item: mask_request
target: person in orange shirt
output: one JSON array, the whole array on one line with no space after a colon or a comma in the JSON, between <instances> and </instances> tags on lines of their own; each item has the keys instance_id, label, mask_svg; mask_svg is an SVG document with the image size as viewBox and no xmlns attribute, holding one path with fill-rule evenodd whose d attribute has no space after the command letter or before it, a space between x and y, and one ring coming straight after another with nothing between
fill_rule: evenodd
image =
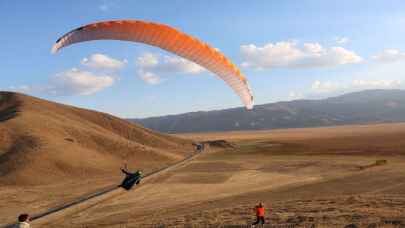
<instances>
[{"instance_id":1,"label":"person in orange shirt","mask_svg":"<svg viewBox=\"0 0 405 228\"><path fill-rule=\"evenodd\" d=\"M264 217L265 213L265 209L263 205L264 204L260 202L254 209L256 214L256 221L252 224L253 226L259 224L259 223L263 225L264 223L265 225L265 221Z\"/></svg>"}]
</instances>

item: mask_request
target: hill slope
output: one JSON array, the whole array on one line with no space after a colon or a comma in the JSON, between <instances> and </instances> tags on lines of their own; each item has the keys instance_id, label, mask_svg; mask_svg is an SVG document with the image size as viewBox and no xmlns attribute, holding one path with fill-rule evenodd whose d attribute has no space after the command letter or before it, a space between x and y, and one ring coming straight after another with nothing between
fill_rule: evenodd
<instances>
[{"instance_id":1,"label":"hill slope","mask_svg":"<svg viewBox=\"0 0 405 228\"><path fill-rule=\"evenodd\" d=\"M192 151L191 142L186 140L157 133L126 121L107 114L55 103L16 93L0 92L0 184L44 184L62 180L93 177L97 176L120 175L118 168L127 160L130 168L140 168L146 172L183 158Z\"/></svg>"},{"instance_id":2,"label":"hill slope","mask_svg":"<svg viewBox=\"0 0 405 228\"><path fill-rule=\"evenodd\" d=\"M183 114L132 120L141 124L146 127L157 131L174 133L187 132L232 131L239 130L260 130L267 129L313 127L354 124L376 123L387 122L401 122L405 121L405 90L368 90L320 100L299 100L287 102L280 102L260 105L256 105L252 111L247 111L243 108L235 108L215 111L187 113Z\"/></svg>"}]
</instances>

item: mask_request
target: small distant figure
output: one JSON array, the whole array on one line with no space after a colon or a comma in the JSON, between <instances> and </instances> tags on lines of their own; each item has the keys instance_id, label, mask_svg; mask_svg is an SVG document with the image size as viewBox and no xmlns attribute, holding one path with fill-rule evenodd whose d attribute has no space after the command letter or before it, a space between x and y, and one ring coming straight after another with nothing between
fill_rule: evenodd
<instances>
[{"instance_id":1,"label":"small distant figure","mask_svg":"<svg viewBox=\"0 0 405 228\"><path fill-rule=\"evenodd\" d=\"M204 144L202 143L198 143L197 142L196 147L197 152L202 152L204 149Z\"/></svg>"},{"instance_id":2,"label":"small distant figure","mask_svg":"<svg viewBox=\"0 0 405 228\"><path fill-rule=\"evenodd\" d=\"M29 223L28 223L30 220L30 216L27 214L20 214L18 217L18 221L16 225L13 227L18 228L29 228L31 227Z\"/></svg>"},{"instance_id":3,"label":"small distant figure","mask_svg":"<svg viewBox=\"0 0 405 228\"><path fill-rule=\"evenodd\" d=\"M124 168L121 168L121 170L126 176L122 182L119 186L125 188L123 189L129 190L134 186L132 185L138 184L140 183L142 176L142 172L139 170L133 173L128 171L126 163Z\"/></svg>"},{"instance_id":4,"label":"small distant figure","mask_svg":"<svg viewBox=\"0 0 405 228\"><path fill-rule=\"evenodd\" d=\"M265 213L265 209L262 202L261 202L257 205L256 205L254 209L256 214L256 220L252 225L253 227L258 224L260 224L264 225L265 223L265 219L264 217Z\"/></svg>"}]
</instances>

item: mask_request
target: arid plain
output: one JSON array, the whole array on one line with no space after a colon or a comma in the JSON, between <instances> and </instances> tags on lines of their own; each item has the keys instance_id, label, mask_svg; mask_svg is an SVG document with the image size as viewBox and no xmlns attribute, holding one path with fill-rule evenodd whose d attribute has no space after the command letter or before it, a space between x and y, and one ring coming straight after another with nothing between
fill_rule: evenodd
<instances>
[{"instance_id":1,"label":"arid plain","mask_svg":"<svg viewBox=\"0 0 405 228\"><path fill-rule=\"evenodd\" d=\"M57 104L19 94L1 93L1 152L0 219L2 225L13 222L17 214L27 212L34 215L71 201L81 196L119 183L122 177L118 169L127 160L131 169L140 168L147 173L174 163L194 153L192 143L207 141L206 149L192 160L153 177L145 179L140 186L128 192L122 189L96 202L84 202L80 206L61 211L55 216L48 216L32 222L33 227L145 227L162 226L175 227L192 226L196 227L238 225L249 225L254 219L253 207L260 201L267 207L267 223L283 227L346 227L399 227L404 226L405 198L405 124L401 123L281 130L169 135L160 134L105 114Z\"/></svg>"},{"instance_id":2,"label":"arid plain","mask_svg":"<svg viewBox=\"0 0 405 228\"><path fill-rule=\"evenodd\" d=\"M279 227L344 227L351 224L361 227L401 227L405 222L405 171L404 166L405 124L383 124L379 125L348 126L324 128L279 130L270 131L187 134L177 136L198 141L226 140L226 143L211 147L191 162L151 180L131 192L127 192L84 210L68 214L55 220L41 223L50 226L58 225L66 227L146 227L161 225L182 227L190 225L196 227L238 225L248 225L255 219L252 209L257 202L262 201L271 212L268 215L268 222Z\"/></svg>"}]
</instances>

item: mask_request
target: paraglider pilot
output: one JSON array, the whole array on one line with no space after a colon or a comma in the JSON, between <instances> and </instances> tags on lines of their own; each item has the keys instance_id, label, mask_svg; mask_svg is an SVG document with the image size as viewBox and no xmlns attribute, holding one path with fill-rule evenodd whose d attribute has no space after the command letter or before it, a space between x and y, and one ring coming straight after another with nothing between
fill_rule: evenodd
<instances>
[{"instance_id":1,"label":"paraglider pilot","mask_svg":"<svg viewBox=\"0 0 405 228\"><path fill-rule=\"evenodd\" d=\"M121 168L121 171L126 175L124 179L120 185L118 186L125 188L123 189L130 190L135 184L139 184L142 177L142 172L139 170L133 173L128 171L127 167L126 163L124 168Z\"/></svg>"},{"instance_id":2,"label":"paraglider pilot","mask_svg":"<svg viewBox=\"0 0 405 228\"><path fill-rule=\"evenodd\" d=\"M255 206L254 210L256 215L256 220L252 225L253 227L258 224L260 224L264 225L265 223L265 217L264 219L265 210L264 206L262 202L259 203L259 204Z\"/></svg>"}]
</instances>

